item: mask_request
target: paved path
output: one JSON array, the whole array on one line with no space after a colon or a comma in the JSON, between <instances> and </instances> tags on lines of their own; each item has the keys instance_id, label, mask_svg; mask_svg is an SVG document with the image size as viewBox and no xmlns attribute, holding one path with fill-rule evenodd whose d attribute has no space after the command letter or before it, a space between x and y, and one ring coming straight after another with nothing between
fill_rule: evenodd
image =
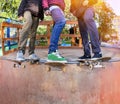
<instances>
[{"instance_id":1,"label":"paved path","mask_svg":"<svg viewBox=\"0 0 120 104\"><path fill-rule=\"evenodd\" d=\"M61 71L55 71L47 72L46 70L47 66L43 65L29 65L29 63L24 63L26 64L26 68L25 69L19 68L13 68L13 63L8 61L1 61L0 59L0 104L118 104L120 101L120 62L109 63L105 63L105 68L103 68L95 69L91 71L86 67L79 67L76 65L67 65L66 68L67 69L65 73ZM82 49L60 49L60 51L63 55L64 56L68 58L76 58L81 55L82 55ZM104 48L102 49L104 57L105 56L110 56L114 59L120 57L120 49ZM40 57L46 57L47 53L47 49L37 49L36 52ZM9 54L9 56L13 57L17 53L11 53L13 54Z\"/></svg>"}]
</instances>

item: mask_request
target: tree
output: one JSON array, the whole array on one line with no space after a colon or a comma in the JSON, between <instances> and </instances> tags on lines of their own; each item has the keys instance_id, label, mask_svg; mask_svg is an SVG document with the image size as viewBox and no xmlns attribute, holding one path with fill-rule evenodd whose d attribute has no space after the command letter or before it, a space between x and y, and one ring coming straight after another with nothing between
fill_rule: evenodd
<instances>
[{"instance_id":1,"label":"tree","mask_svg":"<svg viewBox=\"0 0 120 104\"><path fill-rule=\"evenodd\" d=\"M96 20L98 24L98 28L102 42L103 41L107 40L105 38L105 36L109 34L111 36L114 32L115 34L115 30L111 27L113 26L112 21L115 15L111 8L110 9L109 5L106 5L106 2L102 2L98 3L95 7L96 9L95 8L96 12ZM0 0L0 16L3 16L16 19L17 17L17 12L20 2L20 0ZM76 18L71 14L69 10L70 8L70 0L65 0L66 5L65 14L66 18L69 20L76 20ZM49 17L45 17L45 20L51 20L51 18Z\"/></svg>"},{"instance_id":2,"label":"tree","mask_svg":"<svg viewBox=\"0 0 120 104\"><path fill-rule=\"evenodd\" d=\"M96 19L98 24L98 28L101 40L101 41L105 41L109 40L105 37L108 35L111 36L112 34L116 32L112 27L113 27L113 20L115 16L115 14L111 8L112 7L108 7L110 6L105 3L107 2L102 2L98 5L96 5Z\"/></svg>"},{"instance_id":3,"label":"tree","mask_svg":"<svg viewBox=\"0 0 120 104\"><path fill-rule=\"evenodd\" d=\"M17 16L17 11L20 1L21 0L0 0L1 1L0 4L0 12L1 16L12 18L16 18Z\"/></svg>"},{"instance_id":4,"label":"tree","mask_svg":"<svg viewBox=\"0 0 120 104\"><path fill-rule=\"evenodd\" d=\"M65 10L65 17L69 20L76 20L76 16L75 18L70 12L70 0L65 0L66 7Z\"/></svg>"},{"instance_id":5,"label":"tree","mask_svg":"<svg viewBox=\"0 0 120 104\"><path fill-rule=\"evenodd\" d=\"M112 9L108 4L107 6L107 3L100 0L98 0L98 2L95 6L95 11L96 9L95 15L96 13L95 18L95 19L98 25L98 30L100 35L100 39L103 41L107 41L106 35L107 37L108 33L111 38L113 36L111 35L117 32L112 28L113 26L113 20L115 16L115 14ZM69 12L70 6L70 0L65 0L65 1L67 5L66 4L65 14L66 18L70 20L76 20L76 18Z\"/></svg>"}]
</instances>

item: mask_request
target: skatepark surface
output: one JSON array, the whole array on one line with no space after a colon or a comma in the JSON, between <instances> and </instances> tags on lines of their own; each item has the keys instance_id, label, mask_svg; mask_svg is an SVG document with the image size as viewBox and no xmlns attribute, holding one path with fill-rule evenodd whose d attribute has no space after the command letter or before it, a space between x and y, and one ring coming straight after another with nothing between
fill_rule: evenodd
<instances>
[{"instance_id":1,"label":"skatepark surface","mask_svg":"<svg viewBox=\"0 0 120 104\"><path fill-rule=\"evenodd\" d=\"M43 64L39 65L36 64L32 65L28 64L30 63L22 63L26 65L26 68L14 68L13 65L15 63L8 61L4 60L0 60L0 104L119 104L120 102L120 62L113 62L105 63L104 62L105 68L96 68L93 70L88 70L90 69L86 66L82 66L80 67L75 64L69 64L65 66L66 68L66 72L59 71L55 70L49 72L46 70L48 66ZM64 57L73 59L78 57L82 55L83 53L82 49L59 49L60 52ZM113 58L111 59L119 59L120 57L120 49L108 48L102 48L103 57L104 56L109 56ZM47 49L36 49L36 53L40 58L44 58L47 57ZM16 56L16 52L6 55L7 56L15 57ZM27 53L25 56L27 57Z\"/></svg>"}]
</instances>

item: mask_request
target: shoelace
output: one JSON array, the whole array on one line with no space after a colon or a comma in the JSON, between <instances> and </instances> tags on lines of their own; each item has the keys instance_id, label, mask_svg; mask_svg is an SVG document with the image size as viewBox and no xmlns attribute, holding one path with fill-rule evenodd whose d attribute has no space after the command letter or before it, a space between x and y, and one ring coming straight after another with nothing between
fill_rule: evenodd
<instances>
[{"instance_id":1,"label":"shoelace","mask_svg":"<svg viewBox=\"0 0 120 104\"><path fill-rule=\"evenodd\" d=\"M60 58L62 58L64 57L60 55L58 51L56 51L56 55Z\"/></svg>"},{"instance_id":2,"label":"shoelace","mask_svg":"<svg viewBox=\"0 0 120 104\"><path fill-rule=\"evenodd\" d=\"M37 55L35 54L33 54L33 57L37 58Z\"/></svg>"}]
</instances>

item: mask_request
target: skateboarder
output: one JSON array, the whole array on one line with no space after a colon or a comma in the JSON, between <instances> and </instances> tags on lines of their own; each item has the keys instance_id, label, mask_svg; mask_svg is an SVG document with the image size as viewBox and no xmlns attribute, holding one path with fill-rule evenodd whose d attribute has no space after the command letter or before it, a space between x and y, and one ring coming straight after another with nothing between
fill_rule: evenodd
<instances>
[{"instance_id":1,"label":"skateboarder","mask_svg":"<svg viewBox=\"0 0 120 104\"><path fill-rule=\"evenodd\" d=\"M65 25L66 21L65 17L64 16L63 10L65 9L65 5L64 0L43 0L43 6L45 13L45 15L51 15L54 22L54 25L52 31L50 40L50 44L48 54L48 61L59 61L66 62L66 59L59 54L57 50L58 50L58 43L60 35Z\"/></svg>"},{"instance_id":2,"label":"skateboarder","mask_svg":"<svg viewBox=\"0 0 120 104\"><path fill-rule=\"evenodd\" d=\"M94 58L98 58L102 57L101 49L100 48L100 44L98 32L94 19L94 12L93 5L98 1L94 0L71 0L71 5L70 10L73 14L73 15L77 17L78 21L79 28L82 39L82 42L84 50L84 55L78 58L81 59L83 59L92 58L90 57ZM91 44L92 51L94 54L92 57L91 54L89 43L92 43ZM90 42L89 41L90 38Z\"/></svg>"},{"instance_id":3,"label":"skateboarder","mask_svg":"<svg viewBox=\"0 0 120 104\"><path fill-rule=\"evenodd\" d=\"M34 53L35 47L36 32L39 22L39 17L42 21L44 16L43 14L42 1L43 0L22 0L19 7L18 12L18 20L24 20L24 23L21 31L20 32L20 39L18 45L18 50L19 48L16 59L19 60L24 60L25 49L28 38L28 36L30 37L29 50L29 59L32 59L37 60L38 58L38 56Z\"/></svg>"}]
</instances>

